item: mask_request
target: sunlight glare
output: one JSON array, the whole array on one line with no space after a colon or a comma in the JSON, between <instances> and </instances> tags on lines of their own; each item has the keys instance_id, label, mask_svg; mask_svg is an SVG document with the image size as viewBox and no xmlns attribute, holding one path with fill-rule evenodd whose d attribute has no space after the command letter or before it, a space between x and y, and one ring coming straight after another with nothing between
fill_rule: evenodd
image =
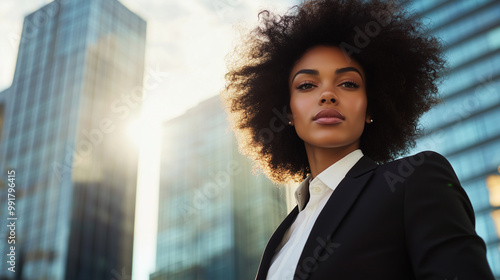
<instances>
[{"instance_id":1,"label":"sunlight glare","mask_svg":"<svg viewBox=\"0 0 500 280\"><path fill-rule=\"evenodd\" d=\"M128 135L133 141L135 144L141 148L145 148L152 139L159 139L161 136L161 128L160 121L156 118L145 118L143 117L139 119L132 122L129 126L127 131Z\"/></svg>"}]
</instances>

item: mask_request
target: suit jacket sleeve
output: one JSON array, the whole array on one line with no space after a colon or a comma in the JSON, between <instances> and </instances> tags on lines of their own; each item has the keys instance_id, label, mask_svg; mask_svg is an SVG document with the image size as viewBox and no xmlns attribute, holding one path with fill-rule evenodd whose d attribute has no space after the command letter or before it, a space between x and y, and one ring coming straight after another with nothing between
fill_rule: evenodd
<instances>
[{"instance_id":1,"label":"suit jacket sleeve","mask_svg":"<svg viewBox=\"0 0 500 280\"><path fill-rule=\"evenodd\" d=\"M486 248L484 242L475 232L475 221L472 206L465 192L461 186L451 166L447 160L437 153L428 152L419 154L422 157L409 159L398 169L402 178L406 176L404 180L405 188L404 198L405 236L408 250L416 278L423 279L459 280L464 279L494 279L486 259Z\"/></svg>"}]
</instances>

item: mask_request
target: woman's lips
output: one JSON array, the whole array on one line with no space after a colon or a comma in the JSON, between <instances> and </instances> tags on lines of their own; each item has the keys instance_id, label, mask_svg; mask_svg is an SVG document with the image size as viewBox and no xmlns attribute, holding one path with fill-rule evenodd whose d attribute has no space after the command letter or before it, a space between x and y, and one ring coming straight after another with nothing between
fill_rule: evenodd
<instances>
[{"instance_id":1,"label":"woman's lips","mask_svg":"<svg viewBox=\"0 0 500 280\"><path fill-rule=\"evenodd\" d=\"M345 120L345 118L341 113L334 109L324 109L320 111L314 116L313 121L319 124L337 124Z\"/></svg>"}]
</instances>

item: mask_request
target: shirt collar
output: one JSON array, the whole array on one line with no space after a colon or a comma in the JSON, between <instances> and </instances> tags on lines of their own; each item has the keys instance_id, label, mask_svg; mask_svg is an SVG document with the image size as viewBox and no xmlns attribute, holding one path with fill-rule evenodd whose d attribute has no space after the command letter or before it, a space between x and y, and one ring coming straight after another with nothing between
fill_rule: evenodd
<instances>
[{"instance_id":1,"label":"shirt collar","mask_svg":"<svg viewBox=\"0 0 500 280\"><path fill-rule=\"evenodd\" d=\"M359 149L357 149L336 162L319 174L313 180L310 173L303 182L299 186L296 190L295 195L296 200L298 205L299 211L302 211L306 204L309 199L309 185L314 184L318 181L320 181L328 187L334 191L337 186L343 179L350 169L363 157L363 152Z\"/></svg>"}]
</instances>

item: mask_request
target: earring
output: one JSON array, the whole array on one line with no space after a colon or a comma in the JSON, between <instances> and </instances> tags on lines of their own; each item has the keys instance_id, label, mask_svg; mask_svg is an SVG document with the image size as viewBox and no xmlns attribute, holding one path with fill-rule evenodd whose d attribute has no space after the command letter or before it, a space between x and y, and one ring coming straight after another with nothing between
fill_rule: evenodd
<instances>
[{"instance_id":1,"label":"earring","mask_svg":"<svg viewBox=\"0 0 500 280\"><path fill-rule=\"evenodd\" d=\"M294 124L292 123L294 122L290 121L287 123L291 126Z\"/></svg>"},{"instance_id":2,"label":"earring","mask_svg":"<svg viewBox=\"0 0 500 280\"><path fill-rule=\"evenodd\" d=\"M370 119L370 123L373 123L375 121L372 119Z\"/></svg>"}]
</instances>

